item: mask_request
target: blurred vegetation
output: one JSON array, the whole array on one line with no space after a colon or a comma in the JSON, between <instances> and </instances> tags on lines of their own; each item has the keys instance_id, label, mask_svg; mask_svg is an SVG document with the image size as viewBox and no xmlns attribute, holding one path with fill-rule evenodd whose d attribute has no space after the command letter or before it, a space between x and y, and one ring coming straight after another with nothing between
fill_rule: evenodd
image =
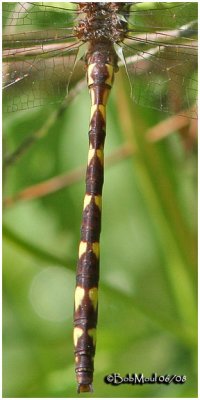
<instances>
[{"instance_id":1,"label":"blurred vegetation","mask_svg":"<svg viewBox=\"0 0 200 400\"><path fill-rule=\"evenodd\" d=\"M196 239L197 231L197 173L195 145L188 150L184 145L184 137L177 131L154 144L146 140L146 132L167 116L157 111L136 106L130 101L130 91L127 78L121 73L116 75L116 84L110 97L108 107L105 158L126 144L132 151L106 166L103 200L101 247L101 269L98 325L93 397L155 398L178 397L184 398L197 397L197 331L196 327L197 289L196 265L197 261ZM3 397L47 397L52 398L77 397L74 369L72 334L73 324L73 301L75 282L75 275L84 189L84 179L80 178L64 188L41 198L39 194L34 199L25 201L19 200L4 209L3 242ZM6 199L26 188L80 167L85 170L88 142L87 137L90 99L85 88L76 97L50 128L48 133L26 150L23 155L4 171L4 193ZM47 122L55 109L48 107L14 113L4 117L4 146L6 153L11 153L28 137ZM184 384L126 385L114 386L105 384L104 377L114 372L119 373L123 376L128 373L142 373L148 377L154 372L160 375L184 375L188 378ZM90 393L82 397L91 397Z\"/></svg>"}]
</instances>

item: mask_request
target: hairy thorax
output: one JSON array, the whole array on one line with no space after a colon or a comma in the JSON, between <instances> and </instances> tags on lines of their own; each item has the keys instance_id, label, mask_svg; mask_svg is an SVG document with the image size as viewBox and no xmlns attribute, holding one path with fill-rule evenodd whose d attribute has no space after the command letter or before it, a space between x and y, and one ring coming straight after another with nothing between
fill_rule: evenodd
<instances>
[{"instance_id":1,"label":"hairy thorax","mask_svg":"<svg viewBox=\"0 0 200 400\"><path fill-rule=\"evenodd\" d=\"M84 42L100 42L109 41L113 43L118 43L122 42L125 36L127 29L127 23L123 15L123 11L129 7L126 3L111 3L99 2L97 3L91 2L87 3L79 3L79 7L80 17L77 25L75 28L75 32L78 39Z\"/></svg>"}]
</instances>

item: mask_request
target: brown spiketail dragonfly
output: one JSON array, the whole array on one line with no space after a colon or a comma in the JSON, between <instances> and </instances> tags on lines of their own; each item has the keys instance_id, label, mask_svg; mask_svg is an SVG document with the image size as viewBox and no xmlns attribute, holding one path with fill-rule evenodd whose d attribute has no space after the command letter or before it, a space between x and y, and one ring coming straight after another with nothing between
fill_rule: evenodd
<instances>
[{"instance_id":1,"label":"brown spiketail dragonfly","mask_svg":"<svg viewBox=\"0 0 200 400\"><path fill-rule=\"evenodd\" d=\"M3 111L7 119L11 115L52 105L58 110L54 116L54 120L66 110L71 97L75 99L76 91L81 92L87 82L91 100L89 131L89 147L86 176L86 186L83 210L77 268L74 313L74 345L76 378L78 385L78 392L89 392L93 390L94 359L96 346L96 331L98 311L98 286L99 282L101 217L102 203L102 192L104 177L104 144L106 133L106 111L109 94L120 69L125 71L131 99L138 105L152 108L171 115L178 115L191 121L197 118L196 104L197 94L197 4L188 2L144 3L118 2L114 3L106 2L58 3L39 2L10 3L4 2L3 7ZM5 168L16 161L36 140L44 134L40 132L25 139L17 149L5 155ZM13 203L18 197L5 199L5 206ZM77 119L80 112L77 107Z\"/></svg>"}]
</instances>

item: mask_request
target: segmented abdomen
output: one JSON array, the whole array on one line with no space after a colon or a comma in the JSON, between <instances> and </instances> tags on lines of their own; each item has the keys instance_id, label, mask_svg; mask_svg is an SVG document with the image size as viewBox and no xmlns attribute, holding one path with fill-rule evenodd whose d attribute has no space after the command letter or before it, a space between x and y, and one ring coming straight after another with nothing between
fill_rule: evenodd
<instances>
[{"instance_id":1,"label":"segmented abdomen","mask_svg":"<svg viewBox=\"0 0 200 400\"><path fill-rule=\"evenodd\" d=\"M103 151L106 132L106 112L105 108L114 77L114 66L112 61L113 57L109 53L99 55L98 51L94 51L93 55L88 56L88 68L87 73L88 83L91 99L91 112L89 134L89 145L88 162L86 174L86 191L84 202L81 232L81 239L79 249L79 256L77 268L77 278L75 294L74 327L74 338L76 373L78 385L78 391L83 392L92 391L92 385L94 365L94 358L96 342L96 330L98 307L99 256L99 243L101 227L101 212L102 192L104 173L104 158Z\"/></svg>"}]
</instances>

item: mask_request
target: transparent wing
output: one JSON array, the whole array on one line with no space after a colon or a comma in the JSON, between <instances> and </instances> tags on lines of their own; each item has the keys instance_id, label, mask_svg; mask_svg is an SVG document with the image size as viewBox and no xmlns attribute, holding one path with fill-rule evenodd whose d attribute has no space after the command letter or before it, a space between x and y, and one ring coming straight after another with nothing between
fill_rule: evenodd
<instances>
[{"instance_id":1,"label":"transparent wing","mask_svg":"<svg viewBox=\"0 0 200 400\"><path fill-rule=\"evenodd\" d=\"M138 104L152 107L163 111L187 113L190 112L192 117L196 117L196 111L193 109L197 99L197 3L156 3L148 5L145 3L139 3L131 7L128 37L125 42L123 50L126 62L131 88L132 97Z\"/></svg>"},{"instance_id":2,"label":"transparent wing","mask_svg":"<svg viewBox=\"0 0 200 400\"><path fill-rule=\"evenodd\" d=\"M3 48L3 66L4 110L10 112L42 105L61 101L66 94L69 80L73 71L79 45L75 39L73 32L74 20L77 16L71 4L65 2L66 8L61 8L50 5L42 3L3 3L3 23L4 27Z\"/></svg>"}]
</instances>

